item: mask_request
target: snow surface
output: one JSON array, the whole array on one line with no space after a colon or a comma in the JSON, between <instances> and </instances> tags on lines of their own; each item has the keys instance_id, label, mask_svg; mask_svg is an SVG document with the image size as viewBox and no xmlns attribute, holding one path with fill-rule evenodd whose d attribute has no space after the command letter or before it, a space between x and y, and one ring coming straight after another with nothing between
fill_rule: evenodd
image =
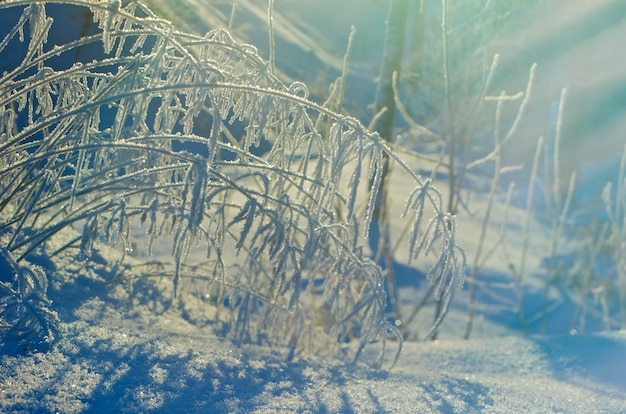
<instances>
[{"instance_id":1,"label":"snow surface","mask_svg":"<svg viewBox=\"0 0 626 414\"><path fill-rule=\"evenodd\" d=\"M334 359L302 354L287 363L285 350L258 345L234 343L226 338L216 309L193 294L191 286L177 299L172 298L171 280L138 279L131 285L120 277L141 273L141 266L131 258L117 266L118 253L103 246L91 261L79 261L70 249L50 258L49 254L73 235L69 229L53 241L37 262L50 275L49 295L60 318L60 339L50 352L28 355L8 352L0 356L0 411L8 413L61 412L250 413L296 412L343 413L387 412L408 413L626 413L626 331L590 335L517 336L511 313L492 309L478 331L478 339L460 340L453 327L463 325L466 309L464 292L460 293L439 342L405 342L400 358L391 370L373 370L364 365L346 366ZM459 226L465 228L460 243L470 249L479 229L479 219L461 216ZM417 293L410 287L402 287L401 296L407 300ZM511 228L507 239L519 241L520 229ZM397 179L390 193L395 194L403 183ZM300 44L310 41L305 36Z\"/></svg>"},{"instance_id":2,"label":"snow surface","mask_svg":"<svg viewBox=\"0 0 626 414\"><path fill-rule=\"evenodd\" d=\"M299 412L340 413L390 412L407 413L553 413L626 413L626 332L570 336L515 336L466 340L442 340L434 342L406 342L399 360L392 370L373 370L364 365L346 366L335 360L303 355L287 363L284 350L256 345L232 343L220 333L220 324L215 322L215 309L189 292L173 301L170 280L140 279L134 283L132 297L127 283L110 283L124 271L128 274L136 264L116 268L113 264L116 254L104 247L93 261L76 261L69 250L54 257L47 267L51 277L50 297L62 321L60 329L61 339L50 352L30 355L4 354L0 368L0 411L9 413L56 412L175 412L248 413Z\"/></svg>"}]
</instances>

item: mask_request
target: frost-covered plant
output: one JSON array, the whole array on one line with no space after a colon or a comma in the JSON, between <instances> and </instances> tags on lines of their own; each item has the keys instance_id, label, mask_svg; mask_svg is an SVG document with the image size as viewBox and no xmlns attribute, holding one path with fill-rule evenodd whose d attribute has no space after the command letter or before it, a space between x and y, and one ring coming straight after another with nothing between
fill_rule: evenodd
<instances>
[{"instance_id":1,"label":"frost-covered plant","mask_svg":"<svg viewBox=\"0 0 626 414\"><path fill-rule=\"evenodd\" d=\"M612 301L618 303L619 324L622 329L626 328L626 148L625 148L621 159L614 198L612 196L612 186L610 181L605 187L602 193L602 197L609 217L609 237L606 242L608 249L614 254L610 255L613 260L614 266L613 280L609 283L604 283L608 286L603 286L603 294L608 295L612 292L617 300Z\"/></svg>"},{"instance_id":2,"label":"frost-covered plant","mask_svg":"<svg viewBox=\"0 0 626 414\"><path fill-rule=\"evenodd\" d=\"M501 193L507 173L518 168L507 164L503 156L514 140L530 99L536 65L531 66L526 89L510 95L503 88L498 94L492 94L503 74L499 67L500 57L490 39L491 29L501 25L512 6L505 1L497 6L480 1L452 2L443 0L413 8L411 35L405 39L411 48L405 48L398 40L398 34L391 37L399 49L408 51L407 62L388 79L393 107L397 108L408 131L398 134L398 147L407 147L409 153L429 168L432 178L445 179L447 185L446 210L449 214L465 213L480 217L482 225L470 255L470 262L467 276L468 288L467 320L463 337L471 337L477 309L476 299L479 287L490 288L481 273L492 256L499 250L506 233L506 220L498 218L494 213L495 200L502 195L507 207L513 186ZM401 328L406 335L410 335L410 323L428 304L432 290L428 290L402 321ZM474 183L490 181L484 208L478 206L471 200L475 192ZM496 219L500 221L500 229L497 235L488 235L488 230ZM435 300L435 317L445 307L440 300ZM405 2L390 2L405 9L410 6ZM398 10L396 17L406 18L406 10ZM419 72L411 76L410 71ZM440 47L430 46L439 43Z\"/></svg>"},{"instance_id":3,"label":"frost-covered plant","mask_svg":"<svg viewBox=\"0 0 626 414\"><path fill-rule=\"evenodd\" d=\"M149 251L159 238L171 244L172 266L164 272L173 279L175 295L184 280L202 280L212 301L228 311L231 334L238 338L290 346L290 354L319 342L319 333L335 344L352 339L360 341L352 358L356 360L366 344L376 341L384 345L395 329L385 318L386 297L381 269L368 259L364 246L381 178L383 156L391 157L412 176L414 189L408 196L406 216L413 220L411 242L412 256L439 255L429 273L439 295L447 301L462 281L464 256L455 243L455 220L443 212L440 193L410 170L380 139L355 120L308 101L306 86L297 82L287 86L278 79L253 46L236 42L225 30L214 30L201 37L179 32L139 2L53 1L19 0L0 3L0 11L20 7L24 11L0 41L0 54L11 48L20 50L20 64L6 70L0 79L0 228L7 236L6 249L20 258L67 226L83 226L82 235L75 240L85 258L100 241L119 246L126 253L142 243ZM55 3L91 12L99 30L54 45L53 21L45 9ZM145 238L132 237L141 224ZM428 224L422 223L423 214L433 212ZM326 134L315 125L331 125ZM83 62L75 58L82 55L91 56Z\"/></svg>"},{"instance_id":4,"label":"frost-covered plant","mask_svg":"<svg viewBox=\"0 0 626 414\"><path fill-rule=\"evenodd\" d=\"M7 250L0 246L0 344L15 342L19 348L27 351L42 350L47 350L58 337L58 315L50 309L52 303L47 297L47 278L42 268L31 264L19 266Z\"/></svg>"},{"instance_id":5,"label":"frost-covered plant","mask_svg":"<svg viewBox=\"0 0 626 414\"><path fill-rule=\"evenodd\" d=\"M621 158L617 177L615 182L609 181L604 187L601 194L602 201L606 212L606 220L599 221L594 228L586 229L586 234L579 230L582 235L577 235L579 239L583 241L582 246L575 253L575 259L576 271L570 289L578 293L581 312L580 320L584 328L585 318L588 314L602 321L602 328L607 330L618 328L624 329L626 325L626 147Z\"/></svg>"}]
</instances>

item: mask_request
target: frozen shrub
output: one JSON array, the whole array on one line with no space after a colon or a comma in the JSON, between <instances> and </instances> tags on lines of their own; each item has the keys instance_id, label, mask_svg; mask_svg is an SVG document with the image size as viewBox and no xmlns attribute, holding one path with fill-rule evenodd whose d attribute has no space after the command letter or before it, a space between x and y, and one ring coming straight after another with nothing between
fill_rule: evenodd
<instances>
[{"instance_id":1,"label":"frozen shrub","mask_svg":"<svg viewBox=\"0 0 626 414\"><path fill-rule=\"evenodd\" d=\"M130 253L137 246L150 250L158 240L171 244L172 264L157 272L146 272L145 276L170 276L177 294L185 280L200 282L213 303L227 310L230 332L235 338L288 346L291 353L318 345L320 334L334 343L357 339L355 360L371 341L384 345L397 330L385 319L386 296L381 269L368 259L365 242L382 174L382 160L388 156L412 176L414 190L408 197L406 217L414 220L411 244L416 260L429 253L437 256L429 274L441 297L449 298L462 279L464 258L454 241L454 219L441 211L441 194L409 169L380 139L355 120L308 101L306 86L297 82L287 86L278 79L253 46L236 42L225 30L214 30L201 37L178 32L137 1L113 2L72 1L63 6L89 10L99 30L54 44L56 26L45 9L55 2L25 1L0 3L0 12L17 7L24 9L0 42L0 54L10 48L21 50L20 64L5 71L0 80L0 186L0 229L8 235L6 249L21 258L66 226L83 226L82 236L74 242L85 258L103 241ZM137 241L134 229L141 225L145 236ZM429 222L421 224L422 215L435 211ZM82 62L76 56L91 56Z\"/></svg>"},{"instance_id":2,"label":"frozen shrub","mask_svg":"<svg viewBox=\"0 0 626 414\"><path fill-rule=\"evenodd\" d=\"M5 248L0 248L0 344L5 345L13 342L21 349L26 351L47 350L57 338L58 315L49 309L51 302L47 297L47 278L41 267L29 264L20 267Z\"/></svg>"}]
</instances>

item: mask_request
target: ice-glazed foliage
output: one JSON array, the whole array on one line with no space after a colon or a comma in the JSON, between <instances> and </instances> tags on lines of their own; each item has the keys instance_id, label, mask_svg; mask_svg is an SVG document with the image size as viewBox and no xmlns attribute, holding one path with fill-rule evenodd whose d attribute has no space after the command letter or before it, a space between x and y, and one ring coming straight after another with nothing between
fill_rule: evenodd
<instances>
[{"instance_id":1,"label":"ice-glazed foliage","mask_svg":"<svg viewBox=\"0 0 626 414\"><path fill-rule=\"evenodd\" d=\"M415 260L432 253L435 257L429 276L447 302L462 280L464 257L454 241L455 221L442 212L440 193L410 170L379 138L354 120L308 101L306 86L297 82L288 86L281 82L253 46L238 43L224 30L211 31L202 37L181 33L138 2L41 1L25 0L0 3L0 12L19 9L14 27L6 31L0 43L0 53L19 49L18 65L5 71L0 80L0 225L6 249L20 259L68 225L84 229L74 243L86 259L97 244L105 242L129 252L136 247L150 249L158 238L171 244L172 265L143 276L170 276L177 292L186 280L203 281L204 294L229 313L229 333L238 338L289 346L290 355L299 350L357 340L355 361L366 345L375 342L383 346L397 331L384 317L387 298L382 270L369 259L365 242L381 179L383 157L389 157L409 173L406 217L414 221L410 243ZM57 45L48 40L58 28L46 9L61 6L93 17L98 29ZM135 228L142 226L145 237L137 239ZM83 62L77 56L90 56Z\"/></svg>"},{"instance_id":2,"label":"ice-glazed foliage","mask_svg":"<svg viewBox=\"0 0 626 414\"><path fill-rule=\"evenodd\" d=\"M30 264L19 266L6 249L0 247L0 345L7 346L14 344L23 351L47 350L58 337L58 315L50 309L52 303L47 297L47 279L45 273L40 267Z\"/></svg>"}]
</instances>

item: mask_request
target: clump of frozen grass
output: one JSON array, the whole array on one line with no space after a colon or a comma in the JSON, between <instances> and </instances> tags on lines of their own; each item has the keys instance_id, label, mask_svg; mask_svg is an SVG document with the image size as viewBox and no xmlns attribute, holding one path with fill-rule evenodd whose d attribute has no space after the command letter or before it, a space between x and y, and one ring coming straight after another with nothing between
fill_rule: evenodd
<instances>
[{"instance_id":1,"label":"clump of frozen grass","mask_svg":"<svg viewBox=\"0 0 626 414\"><path fill-rule=\"evenodd\" d=\"M603 188L601 196L606 215L583 225L574 223L572 232L578 242L572 249L562 256L559 265L569 271L568 278L562 282L566 291L573 297L577 305L575 325L571 328L584 333L586 326L594 323L603 330L622 329L626 326L626 200L625 192L626 184L626 147L622 155L616 180L608 182Z\"/></svg>"},{"instance_id":2,"label":"clump of frozen grass","mask_svg":"<svg viewBox=\"0 0 626 414\"><path fill-rule=\"evenodd\" d=\"M47 278L42 268L31 264L18 265L7 250L0 246L0 345L16 344L18 348L27 351L40 351L48 349L58 337L58 315L50 309L52 303L47 297Z\"/></svg>"},{"instance_id":3,"label":"clump of frozen grass","mask_svg":"<svg viewBox=\"0 0 626 414\"><path fill-rule=\"evenodd\" d=\"M169 276L173 279L175 295L185 280L202 281L209 300L228 311L229 331L236 338L288 346L290 358L296 351L356 340L359 344L350 356L356 362L365 346L375 342L384 348L392 337L399 352L402 337L385 318L386 296L381 268L369 260L364 246L382 176L382 157L392 157L415 180L405 215L413 218L413 256L416 260L427 253L440 256L429 275L446 304L463 277L464 257L454 242L454 219L443 211L440 193L408 168L380 139L355 120L308 101L305 84L284 85L252 46L236 42L225 30L214 30L201 37L178 32L139 2L50 1L21 0L1 3L0 10L19 7L24 11L0 42L0 54L10 46L21 51L21 62L0 77L0 186L0 226L8 251L20 260L66 226L83 226L82 234L73 244L86 259L99 242L119 246L125 255L140 245L150 250L159 238L171 244L172 266L143 276ZM60 44L52 44L54 24L45 9L52 3L88 8L100 30ZM84 51L98 51L96 58L63 66ZM143 225L145 237L137 241L132 229ZM424 211L435 213L421 228ZM331 125L324 133L315 125Z\"/></svg>"},{"instance_id":4,"label":"clump of frozen grass","mask_svg":"<svg viewBox=\"0 0 626 414\"><path fill-rule=\"evenodd\" d=\"M606 241L606 246L601 246L611 252L610 256L613 260L614 277L608 282L603 283L600 288L596 288L602 304L605 326L610 325L610 312L607 302L617 303L617 312L619 316L619 328L626 329L626 147L625 147L620 164L616 188L613 196L612 185L609 181L602 192L602 198L609 217L609 239L599 238ZM614 295L614 300L607 301L606 297Z\"/></svg>"}]
</instances>

